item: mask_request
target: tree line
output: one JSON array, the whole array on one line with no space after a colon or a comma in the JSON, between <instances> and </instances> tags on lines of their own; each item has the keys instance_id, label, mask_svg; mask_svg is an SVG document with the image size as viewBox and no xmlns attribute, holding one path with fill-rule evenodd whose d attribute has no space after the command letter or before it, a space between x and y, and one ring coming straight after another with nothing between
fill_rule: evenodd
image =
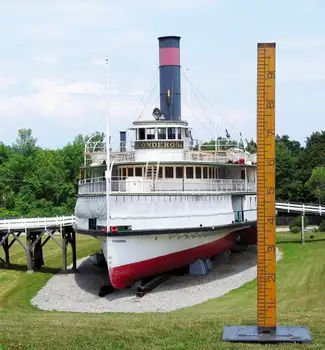
<instances>
[{"instance_id":1,"label":"tree line","mask_svg":"<svg viewBox=\"0 0 325 350\"><path fill-rule=\"evenodd\" d=\"M31 217L43 216L70 215L73 213L76 200L77 188L79 169L83 162L83 158L84 146L86 138L80 135L61 149L52 150L43 148L37 146L37 140L33 137L31 129L22 129L18 131L18 136L16 141L11 147L0 143L0 217L32 216Z\"/></svg>"},{"instance_id":2,"label":"tree line","mask_svg":"<svg viewBox=\"0 0 325 350\"><path fill-rule=\"evenodd\" d=\"M30 129L20 129L16 141L10 146L0 142L0 218L6 217L29 216L45 216L68 215L73 213L77 195L77 185L79 174L79 168L83 163L84 144L89 137L79 135L71 142L62 148L54 150L39 147ZM320 203L325 204L325 131L312 133L306 140L306 145L302 146L298 141L290 140L289 136L276 136L276 194L277 200ZM246 150L252 153L256 152L256 144L252 139L246 146Z\"/></svg>"}]
</instances>

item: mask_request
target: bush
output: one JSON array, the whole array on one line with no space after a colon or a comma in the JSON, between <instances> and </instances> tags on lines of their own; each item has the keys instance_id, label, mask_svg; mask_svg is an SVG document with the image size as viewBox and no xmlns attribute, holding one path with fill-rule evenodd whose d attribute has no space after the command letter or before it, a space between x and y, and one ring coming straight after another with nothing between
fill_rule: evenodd
<instances>
[{"instance_id":1,"label":"bush","mask_svg":"<svg viewBox=\"0 0 325 350\"><path fill-rule=\"evenodd\" d=\"M322 220L319 226L319 231L321 232L325 232L325 220Z\"/></svg>"},{"instance_id":2,"label":"bush","mask_svg":"<svg viewBox=\"0 0 325 350\"><path fill-rule=\"evenodd\" d=\"M300 233L301 230L299 226L292 226L290 229L291 232L294 233Z\"/></svg>"},{"instance_id":3,"label":"bush","mask_svg":"<svg viewBox=\"0 0 325 350\"><path fill-rule=\"evenodd\" d=\"M289 226L290 231L292 231L292 228L295 227L299 227L299 231L301 227L301 216L297 216L293 218L290 223ZM304 221L304 227L306 227L307 226L309 221L308 219L309 218L305 216Z\"/></svg>"}]
</instances>

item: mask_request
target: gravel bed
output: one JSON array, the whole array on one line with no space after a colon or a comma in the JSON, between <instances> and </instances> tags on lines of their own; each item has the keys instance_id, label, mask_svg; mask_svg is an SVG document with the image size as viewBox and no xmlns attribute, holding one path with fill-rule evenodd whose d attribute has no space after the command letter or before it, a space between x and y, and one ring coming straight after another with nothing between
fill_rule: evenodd
<instances>
[{"instance_id":1,"label":"gravel bed","mask_svg":"<svg viewBox=\"0 0 325 350\"><path fill-rule=\"evenodd\" d=\"M59 273L51 278L47 283L31 301L33 305L43 310L50 310L76 312L101 313L106 312L165 312L179 309L201 303L210 299L219 297L231 291L256 278L256 251L246 251L228 256L222 255L212 261L213 269L205 276L175 275L142 298L136 298L134 289L130 288L119 290L104 297L99 297L98 292L101 286L107 284L108 273L106 269L95 266L89 258L78 260L78 273L74 274ZM277 260L281 259L281 253L277 249Z\"/></svg>"}]
</instances>

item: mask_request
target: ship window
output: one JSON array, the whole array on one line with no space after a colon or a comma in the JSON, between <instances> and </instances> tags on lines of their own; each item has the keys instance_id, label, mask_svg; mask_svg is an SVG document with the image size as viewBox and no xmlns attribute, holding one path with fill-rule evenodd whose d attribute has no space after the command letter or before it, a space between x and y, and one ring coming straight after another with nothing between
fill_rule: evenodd
<instances>
[{"instance_id":1,"label":"ship window","mask_svg":"<svg viewBox=\"0 0 325 350\"><path fill-rule=\"evenodd\" d=\"M201 167L196 167L195 170L195 177L198 179L202 178L201 177Z\"/></svg>"},{"instance_id":2,"label":"ship window","mask_svg":"<svg viewBox=\"0 0 325 350\"><path fill-rule=\"evenodd\" d=\"M246 173L244 169L242 170L241 171L241 179L243 179L243 181L246 177Z\"/></svg>"},{"instance_id":3,"label":"ship window","mask_svg":"<svg viewBox=\"0 0 325 350\"><path fill-rule=\"evenodd\" d=\"M208 174L207 167L203 167L203 178L206 178L204 179L208 178Z\"/></svg>"},{"instance_id":4,"label":"ship window","mask_svg":"<svg viewBox=\"0 0 325 350\"><path fill-rule=\"evenodd\" d=\"M144 140L145 138L145 128L139 128L139 140Z\"/></svg>"},{"instance_id":5,"label":"ship window","mask_svg":"<svg viewBox=\"0 0 325 350\"><path fill-rule=\"evenodd\" d=\"M163 174L162 169L164 168L160 167L159 166L158 177L158 178L162 178L163 176Z\"/></svg>"},{"instance_id":6,"label":"ship window","mask_svg":"<svg viewBox=\"0 0 325 350\"><path fill-rule=\"evenodd\" d=\"M187 137L191 137L191 130L186 128L185 131L185 136Z\"/></svg>"},{"instance_id":7,"label":"ship window","mask_svg":"<svg viewBox=\"0 0 325 350\"><path fill-rule=\"evenodd\" d=\"M186 167L186 178L193 178L193 167Z\"/></svg>"},{"instance_id":8,"label":"ship window","mask_svg":"<svg viewBox=\"0 0 325 350\"><path fill-rule=\"evenodd\" d=\"M181 128L177 128L178 133L177 131L177 137L179 140L182 139L181 129L182 130Z\"/></svg>"},{"instance_id":9,"label":"ship window","mask_svg":"<svg viewBox=\"0 0 325 350\"><path fill-rule=\"evenodd\" d=\"M142 168L140 167L136 167L135 170L135 176L141 177L142 175Z\"/></svg>"},{"instance_id":10,"label":"ship window","mask_svg":"<svg viewBox=\"0 0 325 350\"><path fill-rule=\"evenodd\" d=\"M150 140L155 139L155 129L153 128L148 128L147 131L147 140Z\"/></svg>"},{"instance_id":11,"label":"ship window","mask_svg":"<svg viewBox=\"0 0 325 350\"><path fill-rule=\"evenodd\" d=\"M209 167L209 178L212 179L213 177L213 168L211 167Z\"/></svg>"},{"instance_id":12,"label":"ship window","mask_svg":"<svg viewBox=\"0 0 325 350\"><path fill-rule=\"evenodd\" d=\"M183 167L176 167L176 178L183 178Z\"/></svg>"},{"instance_id":13,"label":"ship window","mask_svg":"<svg viewBox=\"0 0 325 350\"><path fill-rule=\"evenodd\" d=\"M168 128L168 139L176 139L176 128Z\"/></svg>"},{"instance_id":14,"label":"ship window","mask_svg":"<svg viewBox=\"0 0 325 350\"><path fill-rule=\"evenodd\" d=\"M165 140L167 135L166 134L166 128L158 128L158 139L163 140Z\"/></svg>"},{"instance_id":15,"label":"ship window","mask_svg":"<svg viewBox=\"0 0 325 350\"><path fill-rule=\"evenodd\" d=\"M173 178L174 176L174 168L172 167L165 167L165 178Z\"/></svg>"},{"instance_id":16,"label":"ship window","mask_svg":"<svg viewBox=\"0 0 325 350\"><path fill-rule=\"evenodd\" d=\"M97 226L97 218L89 218L88 220L88 224L89 230L96 230Z\"/></svg>"},{"instance_id":17,"label":"ship window","mask_svg":"<svg viewBox=\"0 0 325 350\"><path fill-rule=\"evenodd\" d=\"M125 179L126 177L126 168L122 168L122 179Z\"/></svg>"},{"instance_id":18,"label":"ship window","mask_svg":"<svg viewBox=\"0 0 325 350\"><path fill-rule=\"evenodd\" d=\"M134 170L133 168L128 168L128 176L133 176Z\"/></svg>"}]
</instances>

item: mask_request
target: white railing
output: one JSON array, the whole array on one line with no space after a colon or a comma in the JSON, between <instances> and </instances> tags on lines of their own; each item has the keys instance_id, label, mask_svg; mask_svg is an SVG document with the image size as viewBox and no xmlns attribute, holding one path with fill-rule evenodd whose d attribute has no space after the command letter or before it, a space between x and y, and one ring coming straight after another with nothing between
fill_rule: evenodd
<instances>
[{"instance_id":1,"label":"white railing","mask_svg":"<svg viewBox=\"0 0 325 350\"><path fill-rule=\"evenodd\" d=\"M111 161L114 161L115 163L122 162L131 162L135 161L135 152L112 152L110 156L111 157Z\"/></svg>"},{"instance_id":2,"label":"white railing","mask_svg":"<svg viewBox=\"0 0 325 350\"><path fill-rule=\"evenodd\" d=\"M138 177L129 177L124 180L111 180L111 193L160 193L174 193L178 192L195 193L230 192L234 193L241 192L256 192L256 184L247 182L245 180L223 179L218 179L214 180L204 179L197 180L191 179L159 179L155 180ZM79 182L79 194L97 194L106 192L106 181L102 178L96 178L92 179L87 179Z\"/></svg>"},{"instance_id":3,"label":"white railing","mask_svg":"<svg viewBox=\"0 0 325 350\"><path fill-rule=\"evenodd\" d=\"M50 217L40 218L30 218L10 219L6 219L0 220L0 231L8 231L8 232L16 230L38 229L57 228L74 225L75 221L75 216L71 215L71 216ZM321 215L325 215L325 206L320 205L298 204L291 203L287 202L276 202L275 206L277 210L290 212ZM82 184L90 184L85 182Z\"/></svg>"},{"instance_id":4,"label":"white railing","mask_svg":"<svg viewBox=\"0 0 325 350\"><path fill-rule=\"evenodd\" d=\"M245 164L256 164L256 155L243 152L242 153L238 152L231 153L221 152L193 151L161 152L158 156L156 153L152 155L152 159L150 159L150 154L147 153L143 159L141 155L137 155L134 151L130 152L111 152L111 159L115 161L115 163L130 161L172 161L181 161L198 162L223 163L237 163L243 160ZM93 157L95 160L96 156Z\"/></svg>"},{"instance_id":5,"label":"white railing","mask_svg":"<svg viewBox=\"0 0 325 350\"><path fill-rule=\"evenodd\" d=\"M290 212L296 213L307 214L325 215L325 206L319 205L315 205L303 204L284 202L276 202L276 209L279 211L291 213Z\"/></svg>"},{"instance_id":6,"label":"white railing","mask_svg":"<svg viewBox=\"0 0 325 350\"><path fill-rule=\"evenodd\" d=\"M74 224L75 218L72 214L71 216L50 217L40 218L30 218L8 219L0 220L0 231L7 230L5 231L20 230L35 229L39 228L41 229L54 228L58 228L66 226L70 226Z\"/></svg>"}]
</instances>

